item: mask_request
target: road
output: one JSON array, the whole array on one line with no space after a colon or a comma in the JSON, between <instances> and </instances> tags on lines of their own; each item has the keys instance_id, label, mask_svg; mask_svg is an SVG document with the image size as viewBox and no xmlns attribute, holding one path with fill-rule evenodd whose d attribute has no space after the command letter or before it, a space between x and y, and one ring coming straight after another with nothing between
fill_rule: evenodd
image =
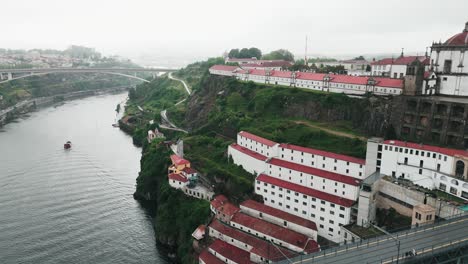
<instances>
[{"instance_id":1,"label":"road","mask_svg":"<svg viewBox=\"0 0 468 264\"><path fill-rule=\"evenodd\" d=\"M188 133L189 132L178 127L170 121L167 117L167 110L164 110L160 113L163 125L162 123L160 126L162 128L163 128L171 130L180 131L186 133Z\"/></svg>"},{"instance_id":2,"label":"road","mask_svg":"<svg viewBox=\"0 0 468 264\"><path fill-rule=\"evenodd\" d=\"M455 245L468 245L468 216L463 217L442 222L439 225L411 230L407 232L401 232L392 235L400 240L399 263L403 263L404 261L413 259L414 257L405 256L405 253L415 249L418 257L438 251L444 250ZM314 263L327 264L381 263L396 263L398 248L398 244L396 239L389 236L384 236L377 239L366 240L361 243L356 243L347 245L324 251L319 253L308 255L293 259L292 263L299 264L310 264ZM291 263L283 261L282 263Z\"/></svg>"},{"instance_id":3,"label":"road","mask_svg":"<svg viewBox=\"0 0 468 264\"><path fill-rule=\"evenodd\" d=\"M176 78L172 76L172 72L169 72L169 75L168 75L170 79L177 81L182 82L183 85L189 96L191 95L191 93L190 89L189 89L187 84L183 80Z\"/></svg>"}]
</instances>

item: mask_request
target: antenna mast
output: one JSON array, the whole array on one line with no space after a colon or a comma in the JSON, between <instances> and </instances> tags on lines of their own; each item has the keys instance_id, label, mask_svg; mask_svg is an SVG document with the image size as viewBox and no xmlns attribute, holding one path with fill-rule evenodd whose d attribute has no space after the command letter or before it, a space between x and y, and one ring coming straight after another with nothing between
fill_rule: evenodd
<instances>
[{"instance_id":1,"label":"antenna mast","mask_svg":"<svg viewBox=\"0 0 468 264\"><path fill-rule=\"evenodd\" d=\"M308 38L306 34L305 41L305 56L304 63L305 61L305 66L307 66L307 48L308 48L307 46L308 42Z\"/></svg>"}]
</instances>

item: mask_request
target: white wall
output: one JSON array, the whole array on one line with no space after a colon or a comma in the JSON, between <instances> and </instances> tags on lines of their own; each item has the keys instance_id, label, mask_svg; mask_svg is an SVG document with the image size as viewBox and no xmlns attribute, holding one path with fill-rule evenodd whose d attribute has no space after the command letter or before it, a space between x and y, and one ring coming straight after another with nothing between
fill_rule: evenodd
<instances>
[{"instance_id":1,"label":"white wall","mask_svg":"<svg viewBox=\"0 0 468 264\"><path fill-rule=\"evenodd\" d=\"M345 225L350 223L351 213L351 208L338 205L313 197L275 186L262 182L256 180L255 187L255 193L264 196L264 203L267 205L315 222L317 225L319 235L334 242L339 243L340 241L340 225Z\"/></svg>"},{"instance_id":2,"label":"white wall","mask_svg":"<svg viewBox=\"0 0 468 264\"><path fill-rule=\"evenodd\" d=\"M241 205L240 207L242 212L246 214L269 222L286 228L307 236L311 238L316 241L317 239L317 231L294 223L260 211L247 207ZM286 226L285 224L286 221Z\"/></svg>"},{"instance_id":3,"label":"white wall","mask_svg":"<svg viewBox=\"0 0 468 264\"><path fill-rule=\"evenodd\" d=\"M232 157L234 164L242 166L244 170L248 171L249 173L258 175L259 174L265 171L266 164L265 161L254 158L230 146L228 148L228 156Z\"/></svg>"}]
</instances>

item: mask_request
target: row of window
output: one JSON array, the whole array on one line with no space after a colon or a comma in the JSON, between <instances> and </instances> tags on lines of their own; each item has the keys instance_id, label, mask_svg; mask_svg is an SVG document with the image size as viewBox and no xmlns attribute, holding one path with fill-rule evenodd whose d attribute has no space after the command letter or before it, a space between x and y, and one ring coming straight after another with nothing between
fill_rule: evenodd
<instances>
[{"instance_id":1,"label":"row of window","mask_svg":"<svg viewBox=\"0 0 468 264\"><path fill-rule=\"evenodd\" d=\"M432 155L432 158L447 161L447 156L440 154L434 153L434 152L415 150L407 148L400 147L396 147L385 145L384 149L390 151L398 152L413 155L420 156L424 157L425 156L430 158ZM380 144L379 146L379 150L380 152L382 147Z\"/></svg>"}]
</instances>

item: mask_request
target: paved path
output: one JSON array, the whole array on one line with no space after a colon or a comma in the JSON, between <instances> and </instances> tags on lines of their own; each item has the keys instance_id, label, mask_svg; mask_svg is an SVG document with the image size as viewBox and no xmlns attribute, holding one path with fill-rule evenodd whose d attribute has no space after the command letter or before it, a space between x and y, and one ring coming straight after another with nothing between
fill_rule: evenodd
<instances>
[{"instance_id":1,"label":"paved path","mask_svg":"<svg viewBox=\"0 0 468 264\"><path fill-rule=\"evenodd\" d=\"M169 75L168 75L170 79L182 82L182 84L183 84L186 91L187 91L188 95L191 95L191 93L190 89L189 89L187 84L183 80L176 78L172 76L172 72L169 72Z\"/></svg>"},{"instance_id":2,"label":"paved path","mask_svg":"<svg viewBox=\"0 0 468 264\"><path fill-rule=\"evenodd\" d=\"M400 240L399 263L415 259L422 256L443 251L455 246L468 245L468 215L463 217L441 222L440 224L411 230L407 232L396 233L391 236L383 236L375 239L365 240L361 243L356 243L342 246L319 253L308 255L293 259L292 262L281 262L279 263L313 264L311 263L336 264L375 263L396 263L398 254L398 244L394 236ZM414 248L418 256L414 257L405 255L405 253L413 250Z\"/></svg>"},{"instance_id":3,"label":"paved path","mask_svg":"<svg viewBox=\"0 0 468 264\"><path fill-rule=\"evenodd\" d=\"M359 136L354 135L349 133L338 131L322 127L322 126L312 124L308 122L302 121L293 121L297 124L301 124L304 125L321 130L327 133L335 135L342 137L352 138L352 139L356 138L361 140L363 141L367 141L367 138Z\"/></svg>"},{"instance_id":4,"label":"paved path","mask_svg":"<svg viewBox=\"0 0 468 264\"><path fill-rule=\"evenodd\" d=\"M163 124L160 125L161 128L163 128L171 130L180 131L186 133L188 133L189 132L178 127L169 120L167 116L167 110L164 110L160 113Z\"/></svg>"}]
</instances>

